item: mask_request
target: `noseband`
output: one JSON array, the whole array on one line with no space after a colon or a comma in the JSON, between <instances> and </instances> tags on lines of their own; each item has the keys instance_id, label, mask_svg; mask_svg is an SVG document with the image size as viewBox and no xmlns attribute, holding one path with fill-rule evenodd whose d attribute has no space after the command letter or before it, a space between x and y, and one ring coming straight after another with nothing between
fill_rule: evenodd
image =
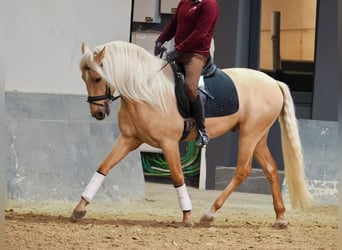
<instances>
[{"instance_id":1,"label":"noseband","mask_svg":"<svg viewBox=\"0 0 342 250\"><path fill-rule=\"evenodd\" d=\"M119 95L115 97L110 93L110 88L107 84L106 89L106 93L104 95L96 96L88 96L87 101L88 103L99 106L105 106L102 104L96 103L97 101L109 99L110 101L114 101L119 98L120 98L120 95Z\"/></svg>"}]
</instances>

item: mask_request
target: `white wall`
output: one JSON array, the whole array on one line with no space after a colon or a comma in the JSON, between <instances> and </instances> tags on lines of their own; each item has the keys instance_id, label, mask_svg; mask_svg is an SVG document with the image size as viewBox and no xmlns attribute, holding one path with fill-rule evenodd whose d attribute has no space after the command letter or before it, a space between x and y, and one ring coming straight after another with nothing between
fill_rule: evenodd
<instances>
[{"instance_id":1,"label":"white wall","mask_svg":"<svg viewBox=\"0 0 342 250\"><path fill-rule=\"evenodd\" d=\"M6 31L5 35L7 44L4 50L6 54L5 69L5 90L34 93L87 94L80 76L78 65L81 54L81 42L86 42L91 48L97 45L114 40L122 40L129 41L131 10L131 1L125 0L102 0L98 1L86 0L28 0L24 1L6 1Z\"/></svg>"}]
</instances>

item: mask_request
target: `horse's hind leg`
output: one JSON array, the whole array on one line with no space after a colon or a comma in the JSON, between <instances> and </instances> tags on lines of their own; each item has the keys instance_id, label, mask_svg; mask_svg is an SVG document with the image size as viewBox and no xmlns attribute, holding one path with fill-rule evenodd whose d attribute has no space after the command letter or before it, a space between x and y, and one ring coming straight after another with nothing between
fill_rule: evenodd
<instances>
[{"instance_id":1,"label":"horse's hind leg","mask_svg":"<svg viewBox=\"0 0 342 250\"><path fill-rule=\"evenodd\" d=\"M221 194L215 201L208 212L201 217L200 223L207 224L211 223L215 219L215 215L216 211L220 209L223 205L226 200L229 196L249 175L251 171L252 163L252 158L255 147L257 142L257 138L248 136L244 136L241 134L247 134L240 131L239 144L239 148L236 168L233 176L231 181Z\"/></svg>"},{"instance_id":2,"label":"horse's hind leg","mask_svg":"<svg viewBox=\"0 0 342 250\"><path fill-rule=\"evenodd\" d=\"M258 144L255 151L254 157L261 167L263 169L264 173L270 184L272 195L274 208L276 215L276 221L273 227L281 229L288 227L288 223L285 219L285 208L281 192L276 163L272 156L267 144L267 135L265 135Z\"/></svg>"}]
</instances>

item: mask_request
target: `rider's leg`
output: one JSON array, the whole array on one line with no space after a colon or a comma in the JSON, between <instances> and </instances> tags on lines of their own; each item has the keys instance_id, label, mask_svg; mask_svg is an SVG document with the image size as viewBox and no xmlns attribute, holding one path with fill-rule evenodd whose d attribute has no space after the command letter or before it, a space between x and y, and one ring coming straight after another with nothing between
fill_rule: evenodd
<instances>
[{"instance_id":1,"label":"rider's leg","mask_svg":"<svg viewBox=\"0 0 342 250\"><path fill-rule=\"evenodd\" d=\"M196 145L199 146L207 145L209 141L209 137L206 133L205 122L205 114L204 105L200 97L198 87L198 83L204 66L208 58L207 56L195 53L181 53L177 59L185 68L185 85L186 91L190 101L191 111L192 115L196 122L198 130L198 136L196 140Z\"/></svg>"},{"instance_id":2,"label":"rider's leg","mask_svg":"<svg viewBox=\"0 0 342 250\"><path fill-rule=\"evenodd\" d=\"M207 145L209 141L209 137L206 132L205 121L205 116L204 105L200 97L200 95L198 95L195 100L190 102L191 110L193 116L196 122L198 130L198 134L195 145L198 146L202 146Z\"/></svg>"}]
</instances>

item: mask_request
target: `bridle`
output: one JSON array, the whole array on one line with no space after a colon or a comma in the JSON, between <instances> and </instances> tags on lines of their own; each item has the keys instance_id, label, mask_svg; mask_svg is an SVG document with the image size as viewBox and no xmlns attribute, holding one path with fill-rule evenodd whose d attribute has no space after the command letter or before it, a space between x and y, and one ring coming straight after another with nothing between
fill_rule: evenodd
<instances>
[{"instance_id":1,"label":"bridle","mask_svg":"<svg viewBox=\"0 0 342 250\"><path fill-rule=\"evenodd\" d=\"M121 97L121 95L115 96L111 95L110 88L107 83L106 86L106 91L104 95L94 96L88 96L86 101L91 104L98 106L104 106L104 104L101 104L97 103L97 101L109 99L110 101L114 101ZM85 66L84 69L87 70L91 70L91 68L87 66Z\"/></svg>"},{"instance_id":2,"label":"bridle","mask_svg":"<svg viewBox=\"0 0 342 250\"><path fill-rule=\"evenodd\" d=\"M98 103L97 102L97 101L109 99L110 101L114 101L121 97L120 95L114 97L110 92L110 88L107 83L106 87L106 91L104 95L94 96L88 96L87 98L87 102L94 105L101 106L103 107L105 105Z\"/></svg>"}]
</instances>

